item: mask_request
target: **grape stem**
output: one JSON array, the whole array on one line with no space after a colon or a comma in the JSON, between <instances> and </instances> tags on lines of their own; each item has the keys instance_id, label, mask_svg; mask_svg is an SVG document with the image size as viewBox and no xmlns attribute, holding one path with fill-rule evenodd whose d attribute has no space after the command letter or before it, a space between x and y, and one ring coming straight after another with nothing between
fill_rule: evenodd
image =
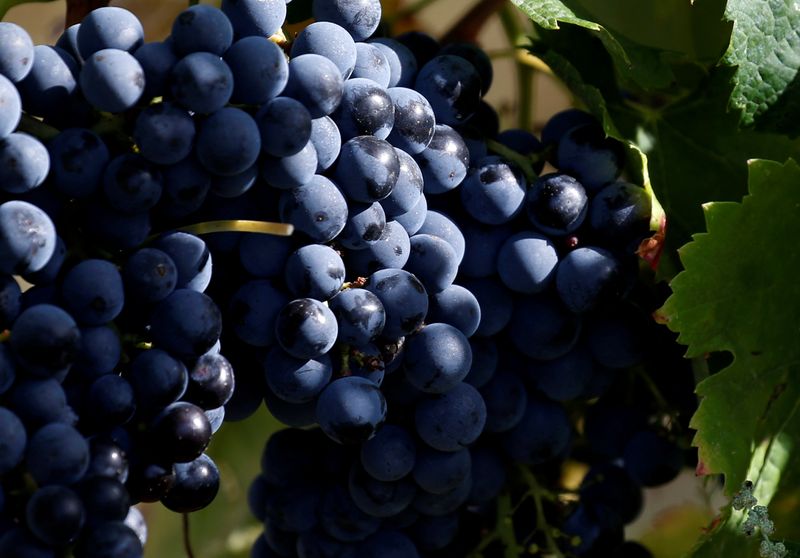
<instances>
[{"instance_id":1,"label":"grape stem","mask_svg":"<svg viewBox=\"0 0 800 558\"><path fill-rule=\"evenodd\" d=\"M530 495L533 499L537 514L536 521L537 530L541 531L545 537L549 554L554 558L565 558L555 541L552 535L550 526L547 521L542 501L546 494L540 486L534 474L526 466L521 466L519 469L523 478L530 489Z\"/></svg>"},{"instance_id":2,"label":"grape stem","mask_svg":"<svg viewBox=\"0 0 800 558\"><path fill-rule=\"evenodd\" d=\"M43 121L31 116L23 113L18 126L18 130L29 134L41 140L46 141L51 139L59 134L59 130L56 128L44 123Z\"/></svg>"},{"instance_id":3,"label":"grape stem","mask_svg":"<svg viewBox=\"0 0 800 558\"><path fill-rule=\"evenodd\" d=\"M174 230L196 235L200 235L213 233L236 232L243 232L265 234L270 234L280 236L291 236L294 231L293 225L289 224L261 221L241 220L220 220L216 221L209 221L180 227ZM162 233L151 236L148 240L149 242L159 237Z\"/></svg>"},{"instance_id":4,"label":"grape stem","mask_svg":"<svg viewBox=\"0 0 800 558\"><path fill-rule=\"evenodd\" d=\"M186 554L188 558L194 558L194 554L192 549L190 537L189 513L182 513L182 521L183 541Z\"/></svg>"},{"instance_id":5,"label":"grape stem","mask_svg":"<svg viewBox=\"0 0 800 558\"><path fill-rule=\"evenodd\" d=\"M515 164L521 169L525 176L527 181L531 182L535 181L538 176L532 165L544 157L544 153L531 156L526 156L512 149L493 139L487 139L486 143L488 150Z\"/></svg>"},{"instance_id":6,"label":"grape stem","mask_svg":"<svg viewBox=\"0 0 800 558\"><path fill-rule=\"evenodd\" d=\"M108 0L67 0L67 8L65 25L65 29L76 23L80 23L83 18L90 12L95 9L106 6L109 4Z\"/></svg>"},{"instance_id":7,"label":"grape stem","mask_svg":"<svg viewBox=\"0 0 800 558\"><path fill-rule=\"evenodd\" d=\"M518 58L515 62L517 77L517 92L518 126L525 130L529 129L532 119L532 100L534 95L533 84L533 68ZM513 47L518 47L519 38L526 36L520 25L519 11L512 5L508 5L499 12L500 20L509 43Z\"/></svg>"},{"instance_id":8,"label":"grape stem","mask_svg":"<svg viewBox=\"0 0 800 558\"><path fill-rule=\"evenodd\" d=\"M659 407L670 419L671 424L674 425L677 430L681 429L680 423L677 419L676 412L661 392L661 391L657 385L646 371L640 367L637 367L634 372L643 382Z\"/></svg>"}]
</instances>

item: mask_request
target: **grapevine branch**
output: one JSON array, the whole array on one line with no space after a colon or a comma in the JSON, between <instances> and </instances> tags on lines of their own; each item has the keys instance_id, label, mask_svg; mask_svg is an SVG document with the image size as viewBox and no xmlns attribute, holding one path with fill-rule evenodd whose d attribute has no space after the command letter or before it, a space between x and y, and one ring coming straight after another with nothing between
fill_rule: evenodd
<instances>
[{"instance_id":1,"label":"grapevine branch","mask_svg":"<svg viewBox=\"0 0 800 558\"><path fill-rule=\"evenodd\" d=\"M545 495L534 474L527 467L521 466L520 470L523 477L531 490L531 494L533 498L537 514L536 521L538 530L544 534L548 549L550 555L555 558L564 558L564 556L559 548L552 535L550 526L547 521L542 501Z\"/></svg>"},{"instance_id":2,"label":"grapevine branch","mask_svg":"<svg viewBox=\"0 0 800 558\"><path fill-rule=\"evenodd\" d=\"M399 9L389 16L386 19L390 26L394 25L397 22L417 14L417 13L438 0L418 0L408 6Z\"/></svg>"},{"instance_id":3,"label":"grapevine branch","mask_svg":"<svg viewBox=\"0 0 800 558\"><path fill-rule=\"evenodd\" d=\"M503 6L504 6L507 0L482 0L470 10L451 27L449 31L445 33L441 40L443 44L454 42L475 42L478 35L489 18Z\"/></svg>"},{"instance_id":4,"label":"grapevine branch","mask_svg":"<svg viewBox=\"0 0 800 558\"><path fill-rule=\"evenodd\" d=\"M67 0L67 7L65 29L76 23L80 23L83 18L91 11L98 8L107 6L110 2L107 0Z\"/></svg>"}]
</instances>

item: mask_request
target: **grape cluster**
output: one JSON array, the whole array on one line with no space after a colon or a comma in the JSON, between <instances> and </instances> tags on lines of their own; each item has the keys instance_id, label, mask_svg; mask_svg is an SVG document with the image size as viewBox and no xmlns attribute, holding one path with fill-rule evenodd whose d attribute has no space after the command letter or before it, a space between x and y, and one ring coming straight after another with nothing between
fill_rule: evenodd
<instances>
[{"instance_id":1,"label":"grape cluster","mask_svg":"<svg viewBox=\"0 0 800 558\"><path fill-rule=\"evenodd\" d=\"M662 484L677 475L686 462L667 411L694 405L679 356L647 317L656 295L641 286L636 250L650 229L650 198L642 187L621 180L626 151L587 113L573 109L553 116L538 138L525 129L499 130L497 113L482 99L493 81L491 60L476 45L439 43L424 33L379 37L380 0L313 0L313 21L289 41L276 37L288 14L285 0L224 0L220 9L197 4L178 14L166 41L145 43L141 24L128 10L112 7L95 9L52 45L33 45L25 30L9 22L0 24L0 332L0 556L140 557L147 530L133 503L158 501L180 514L202 509L215 498L220 473L205 448L224 420L244 420L262 405L288 427L269 438L248 499L253 514L265 526L251 553L257 558L466 556L499 521L497 499L514 498L513 524L520 542L543 536L541 524L558 525L560 535L543 542L580 556L648 556L646 549L623 541L622 530L641 508L641 487ZM567 462L589 464L576 503L558 501L559 470ZM244 233L240 223L287 224L292 236ZM540 492L533 507L531 478L553 496L542 518Z\"/></svg>"}]
</instances>

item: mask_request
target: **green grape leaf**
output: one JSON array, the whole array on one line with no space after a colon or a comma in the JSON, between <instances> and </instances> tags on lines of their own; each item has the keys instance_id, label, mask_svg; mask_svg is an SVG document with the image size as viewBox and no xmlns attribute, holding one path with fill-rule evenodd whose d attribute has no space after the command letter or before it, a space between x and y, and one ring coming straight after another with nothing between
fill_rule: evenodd
<instances>
[{"instance_id":1,"label":"green grape leaf","mask_svg":"<svg viewBox=\"0 0 800 558\"><path fill-rule=\"evenodd\" d=\"M800 271L800 252L794 248L800 233L800 221L793 216L800 210L800 167L791 159L785 165L760 159L749 163L749 194L740 202L716 202L705 205L707 232L695 235L692 242L680 249L680 256L685 269L670 282L673 293L659 312L668 327L679 334L678 341L688 346L686 357L697 357L724 350L734 355L732 364L699 384L696 392L703 398L690 426L697 430L694 443L698 448L704 471L725 474L727 494L733 494L752 471L754 450L767 443L762 460L776 470L771 475L779 484L782 472L800 468L800 448L792 445L800 436L800 349L797 318L800 313L800 285L792 271Z\"/></svg>"},{"instance_id":2,"label":"green grape leaf","mask_svg":"<svg viewBox=\"0 0 800 558\"><path fill-rule=\"evenodd\" d=\"M710 69L694 87L691 93L677 99L668 94L656 92L641 96L622 95L614 79L619 70L617 62L597 37L579 27L566 26L558 31L541 29L529 50L542 59L567 86L581 103L603 122L606 132L613 137L635 144L647 156L649 175L655 195L668 215L665 254L671 254L690 239L691 234L704 228L702 204L711 200L739 200L747 191L747 160L751 158L782 160L792 157L800 160L800 142L779 134L739 128L739 114L728 110L735 68L723 67ZM661 260L666 268L660 275L670 276L674 264L669 257Z\"/></svg>"},{"instance_id":3,"label":"green grape leaf","mask_svg":"<svg viewBox=\"0 0 800 558\"><path fill-rule=\"evenodd\" d=\"M797 440L792 440L791 435L784 431L765 441L756 449L750 462L746 477L754 483L753 494L757 499L759 505L769 505L769 517L776 523L776 533L770 537L773 541L796 537L798 504L796 499L788 505L780 499L787 497L796 498L797 483L796 485L797 456L792 456L792 449ZM722 555L728 558L750 558L758 555L758 549L762 539L758 536L746 537L742 528L747 516L744 512L734 510L731 506L727 506L698 541L690 554L690 558L715 558ZM785 544L790 551L788 558L797 558L797 545Z\"/></svg>"},{"instance_id":4,"label":"green grape leaf","mask_svg":"<svg viewBox=\"0 0 800 558\"><path fill-rule=\"evenodd\" d=\"M725 17L734 23L730 45L722 61L737 68L735 84L730 103L741 111L741 124L754 125L760 129L798 135L797 121L800 115L800 79L797 74L800 69L800 12L794 3L781 0L770 0L763 2L753 2L749 0L729 0L725 12Z\"/></svg>"},{"instance_id":5,"label":"green grape leaf","mask_svg":"<svg viewBox=\"0 0 800 558\"><path fill-rule=\"evenodd\" d=\"M730 92L728 80L732 70L722 67L712 73L699 90L689 98L657 110L641 110L627 103L616 110L619 125L626 137L633 138L648 156L653 187L668 216L667 249L674 250L689 240L690 234L703 229L702 204L709 201L739 200L747 191L747 160L754 158L784 160L790 157L800 158L800 143L781 135L739 129L737 115L726 110L726 98Z\"/></svg>"},{"instance_id":6,"label":"green grape leaf","mask_svg":"<svg viewBox=\"0 0 800 558\"><path fill-rule=\"evenodd\" d=\"M618 67L623 73L626 80L646 89L668 87L675 79L671 67L662 50L641 45L629 39L622 34L613 32L599 23L592 21L590 13L578 1L542 0L511 0L515 5L531 18L533 22L545 29L553 30L562 28L561 23L583 28L599 39ZM584 56L590 55L584 51Z\"/></svg>"}]
</instances>

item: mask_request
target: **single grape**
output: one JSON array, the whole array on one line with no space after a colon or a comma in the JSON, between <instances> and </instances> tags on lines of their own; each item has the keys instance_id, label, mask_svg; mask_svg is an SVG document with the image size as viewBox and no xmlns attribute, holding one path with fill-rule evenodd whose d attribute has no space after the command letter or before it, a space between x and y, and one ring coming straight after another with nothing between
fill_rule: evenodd
<instances>
[{"instance_id":1,"label":"single grape","mask_svg":"<svg viewBox=\"0 0 800 558\"><path fill-rule=\"evenodd\" d=\"M124 153L112 159L105 169L103 175L102 188L106 199L110 206L119 211L133 215L145 213L156 205L161 198L163 187L163 178L158 166L137 153Z\"/></svg>"},{"instance_id":2,"label":"single grape","mask_svg":"<svg viewBox=\"0 0 800 558\"><path fill-rule=\"evenodd\" d=\"M12 470L23 460L27 443L27 436L25 427L17 415L7 408L0 406L0 446L0 474L4 474Z\"/></svg>"},{"instance_id":3,"label":"single grape","mask_svg":"<svg viewBox=\"0 0 800 558\"><path fill-rule=\"evenodd\" d=\"M35 432L28 442L26 452L26 461L28 470L39 485L69 485L79 480L87 470L89 465L89 446L85 438L71 426L61 423L55 422L46 425Z\"/></svg>"},{"instance_id":4,"label":"single grape","mask_svg":"<svg viewBox=\"0 0 800 558\"><path fill-rule=\"evenodd\" d=\"M335 238L345 227L348 215L347 202L338 187L329 179L321 175L314 175L308 183L285 192L280 196L279 207L282 221L290 223L313 240L320 243L329 241Z\"/></svg>"},{"instance_id":5,"label":"single grape","mask_svg":"<svg viewBox=\"0 0 800 558\"><path fill-rule=\"evenodd\" d=\"M17 363L24 367L31 374L42 377L52 377L65 373L73 363L80 349L80 331L75 321L67 312L56 306L48 304L38 304L26 308L17 319L13 328L14 334L11 340L11 348Z\"/></svg>"},{"instance_id":6,"label":"single grape","mask_svg":"<svg viewBox=\"0 0 800 558\"><path fill-rule=\"evenodd\" d=\"M148 160L158 164L167 165L176 163L188 156L193 146L195 135L195 126L191 115L186 111L168 102L164 102L151 105L138 114L134 128L133 135L141 154Z\"/></svg>"},{"instance_id":7,"label":"single grape","mask_svg":"<svg viewBox=\"0 0 800 558\"><path fill-rule=\"evenodd\" d=\"M193 52L183 57L173 66L170 77L172 94L176 101L190 111L206 114L210 114L222 109L232 96L234 84L232 72L226 63L218 56L208 52Z\"/></svg>"},{"instance_id":8,"label":"single grape","mask_svg":"<svg viewBox=\"0 0 800 558\"><path fill-rule=\"evenodd\" d=\"M381 50L375 45L368 43L356 42L356 60L354 68L350 78L364 78L369 79L381 86L385 88L389 87L389 83L391 78L391 71L388 60Z\"/></svg>"},{"instance_id":9,"label":"single grape","mask_svg":"<svg viewBox=\"0 0 800 558\"><path fill-rule=\"evenodd\" d=\"M25 133L15 132L4 137L0 136L0 188L5 192L15 194L21 194L38 187L43 183L50 169L50 157L46 148L39 140ZM2 94L0 90L0 101L2 101Z\"/></svg>"},{"instance_id":10,"label":"single grape","mask_svg":"<svg viewBox=\"0 0 800 558\"><path fill-rule=\"evenodd\" d=\"M178 55L183 56L193 52L210 52L222 56L232 44L233 38L233 27L224 12L212 6L197 4L185 9L175 17L172 27L170 37L173 48Z\"/></svg>"},{"instance_id":11,"label":"single grape","mask_svg":"<svg viewBox=\"0 0 800 558\"><path fill-rule=\"evenodd\" d=\"M134 57L139 63L144 72L145 84L141 99L145 102L157 97L163 97L168 90L169 84L169 78L173 68L179 59L173 51L171 43L166 42L149 42L142 45L133 53Z\"/></svg>"},{"instance_id":12,"label":"single grape","mask_svg":"<svg viewBox=\"0 0 800 558\"><path fill-rule=\"evenodd\" d=\"M189 513L206 507L214 500L219 490L220 478L219 469L211 458L207 454L202 454L195 459L186 463L176 463L175 468L175 483L161 500L162 504L168 509L180 513Z\"/></svg>"},{"instance_id":13,"label":"single grape","mask_svg":"<svg viewBox=\"0 0 800 558\"><path fill-rule=\"evenodd\" d=\"M202 409L191 403L181 401L168 405L154 420L149 433L154 449L164 461L178 463L188 463L198 458L206 448L211 438L211 430L210 423Z\"/></svg>"},{"instance_id":14,"label":"single grape","mask_svg":"<svg viewBox=\"0 0 800 558\"><path fill-rule=\"evenodd\" d=\"M424 193L429 194L441 194L457 187L466 176L469 165L469 152L463 139L456 130L444 124L436 124L433 137L427 147L416 155L415 159L423 173L424 181Z\"/></svg>"},{"instance_id":15,"label":"single grape","mask_svg":"<svg viewBox=\"0 0 800 558\"><path fill-rule=\"evenodd\" d=\"M243 110L232 107L225 107L215 112L203 123L197 136L196 149L198 160L209 172L224 176L232 176L243 172L256 163L261 149L261 138L257 124L253 118Z\"/></svg>"},{"instance_id":16,"label":"single grape","mask_svg":"<svg viewBox=\"0 0 800 558\"><path fill-rule=\"evenodd\" d=\"M488 156L478 161L476 166L470 170L461 187L461 199L465 209L475 219L480 222L491 225L499 225L511 221L522 209L525 198L526 185L524 177L519 169L497 156Z\"/></svg>"},{"instance_id":17,"label":"single grape","mask_svg":"<svg viewBox=\"0 0 800 558\"><path fill-rule=\"evenodd\" d=\"M308 111L300 102L288 97L276 97L263 104L255 116L261 136L261 147L265 154L281 158L296 154L304 148L311 137L312 129L312 120Z\"/></svg>"},{"instance_id":18,"label":"single grape","mask_svg":"<svg viewBox=\"0 0 800 558\"><path fill-rule=\"evenodd\" d=\"M313 0L312 6L314 18L318 21L327 21L335 23L345 28L356 41L363 41L375 32L380 22L382 12L380 0Z\"/></svg>"},{"instance_id":19,"label":"single grape","mask_svg":"<svg viewBox=\"0 0 800 558\"><path fill-rule=\"evenodd\" d=\"M507 287L515 292L530 294L543 291L552 283L556 276L556 272L559 260L556 248L547 237L533 232L520 232L506 239L497 256L497 271L500 278Z\"/></svg>"},{"instance_id":20,"label":"single grape","mask_svg":"<svg viewBox=\"0 0 800 558\"><path fill-rule=\"evenodd\" d=\"M441 451L455 451L467 447L476 441L483 431L487 418L487 408L481 395L474 387L461 381L447 392L431 396L419 402L414 411L415 426L421 439L430 446Z\"/></svg>"},{"instance_id":21,"label":"single grape","mask_svg":"<svg viewBox=\"0 0 800 558\"><path fill-rule=\"evenodd\" d=\"M460 485L470 476L472 469L472 461L469 449L463 448L450 452L441 451L422 445L417 452L412 475L415 482L425 491L435 494L443 494L455 489Z\"/></svg>"},{"instance_id":22,"label":"single grape","mask_svg":"<svg viewBox=\"0 0 800 558\"><path fill-rule=\"evenodd\" d=\"M286 0L223 0L221 6L222 11L227 15L233 27L234 33L237 38L251 36L269 37L279 30L286 17Z\"/></svg>"},{"instance_id":23,"label":"single grape","mask_svg":"<svg viewBox=\"0 0 800 558\"><path fill-rule=\"evenodd\" d=\"M77 539L85 520L85 512L83 504L77 494L72 490L63 486L45 486L33 493L26 506L25 515L28 528L44 543L53 546L65 546Z\"/></svg>"},{"instance_id":24,"label":"single grape","mask_svg":"<svg viewBox=\"0 0 800 558\"><path fill-rule=\"evenodd\" d=\"M58 108L67 105L72 98L77 94L79 74L83 72L78 63L68 52L57 47L46 45L37 45L33 52L33 64L26 76L17 85L25 111L33 115L51 118L58 116ZM91 98L85 93L86 99Z\"/></svg>"},{"instance_id":25,"label":"single grape","mask_svg":"<svg viewBox=\"0 0 800 558\"><path fill-rule=\"evenodd\" d=\"M438 124L455 125L460 124L470 117L477 109L480 101L482 86L481 76L473 64L465 58L451 54L440 54L425 64L416 76L415 89L421 93L430 103L436 116L436 120Z\"/></svg>"},{"instance_id":26,"label":"single grape","mask_svg":"<svg viewBox=\"0 0 800 558\"><path fill-rule=\"evenodd\" d=\"M110 156L108 148L102 139L90 129L73 128L62 131L48 143L48 151L50 155L50 177L57 189L68 196L80 198L85 197L97 190L105 167L109 160Z\"/></svg>"},{"instance_id":27,"label":"single grape","mask_svg":"<svg viewBox=\"0 0 800 558\"><path fill-rule=\"evenodd\" d=\"M225 52L224 59L233 74L234 82L234 88L231 99L233 103L256 104L261 104L279 95L284 88L289 78L288 63L281 48L275 43L262 36L248 36L238 40Z\"/></svg>"},{"instance_id":28,"label":"single grape","mask_svg":"<svg viewBox=\"0 0 800 558\"><path fill-rule=\"evenodd\" d=\"M426 326L407 341L404 366L405 373L410 383L424 392L438 394L446 393L458 385L468 373L471 366L472 358L471 346L465 336L455 327L441 323L433 323Z\"/></svg>"},{"instance_id":29,"label":"single grape","mask_svg":"<svg viewBox=\"0 0 800 558\"><path fill-rule=\"evenodd\" d=\"M283 349L296 358L301 359L311 359L319 357L328 352L336 341L338 330L336 319L330 309L320 301L310 298L300 298L290 302L280 311L275 322L276 339Z\"/></svg>"},{"instance_id":30,"label":"single grape","mask_svg":"<svg viewBox=\"0 0 800 558\"><path fill-rule=\"evenodd\" d=\"M304 28L297 36L292 43L291 54L292 58L306 54L315 54L323 56L333 62L341 72L343 80L348 80L356 64L357 53L355 43L352 37L345 28L333 22L321 20L317 20Z\"/></svg>"},{"instance_id":31,"label":"single grape","mask_svg":"<svg viewBox=\"0 0 800 558\"><path fill-rule=\"evenodd\" d=\"M267 355L263 363L265 380L268 387L277 397L286 402L299 404L312 401L330 382L332 375L332 365L330 357L326 354L310 359L302 359L296 358L279 347L273 347Z\"/></svg>"},{"instance_id":32,"label":"single grape","mask_svg":"<svg viewBox=\"0 0 800 558\"><path fill-rule=\"evenodd\" d=\"M371 39L370 43L378 47L387 59L391 72L389 87L401 87L412 88L417 74L418 68L416 59L410 49L395 39L387 38L379 38Z\"/></svg>"},{"instance_id":33,"label":"single grape","mask_svg":"<svg viewBox=\"0 0 800 558\"><path fill-rule=\"evenodd\" d=\"M5 138L16 129L21 117L22 101L15 85L6 77L0 74L0 104L4 109L0 117L0 138Z\"/></svg>"},{"instance_id":34,"label":"single grape","mask_svg":"<svg viewBox=\"0 0 800 558\"><path fill-rule=\"evenodd\" d=\"M124 291L122 278L116 266L107 260L95 259L88 259L82 261L69 270L63 279L62 292L66 307L77 321L83 325L102 325L115 319L122 310L124 303Z\"/></svg>"},{"instance_id":35,"label":"single grape","mask_svg":"<svg viewBox=\"0 0 800 558\"><path fill-rule=\"evenodd\" d=\"M558 267L556 277L556 288L561 299L570 310L577 313L585 312L596 306L600 301L616 295L620 289L622 271L620 264L611 252L601 248L589 247L583 247L572 251L563 258Z\"/></svg>"},{"instance_id":36,"label":"single grape","mask_svg":"<svg viewBox=\"0 0 800 558\"><path fill-rule=\"evenodd\" d=\"M329 301L329 307L336 317L338 324L338 341L358 346L362 346L377 338L383 331L386 318L386 314L380 299L374 294L368 290L359 288L349 288L340 292Z\"/></svg>"},{"instance_id":37,"label":"single grape","mask_svg":"<svg viewBox=\"0 0 800 558\"><path fill-rule=\"evenodd\" d=\"M411 155L416 155L425 150L431 142L435 133L436 118L430 102L420 93L412 89L401 87L392 87L386 90L394 104L394 123L391 131L386 139L396 147L405 151Z\"/></svg>"},{"instance_id":38,"label":"single grape","mask_svg":"<svg viewBox=\"0 0 800 558\"><path fill-rule=\"evenodd\" d=\"M343 284L345 276L345 266L339 254L330 247L319 244L309 244L298 249L290 255L285 264L285 280L290 292L297 297L308 297L323 301L328 300L339 291Z\"/></svg>"},{"instance_id":39,"label":"single grape","mask_svg":"<svg viewBox=\"0 0 800 558\"><path fill-rule=\"evenodd\" d=\"M130 54L123 50L107 48L95 52L88 57L80 73L80 81L81 89L89 102L98 110L119 113L131 108L140 98L144 92L145 82L144 70L137 60Z\"/></svg>"},{"instance_id":40,"label":"single grape","mask_svg":"<svg viewBox=\"0 0 800 558\"><path fill-rule=\"evenodd\" d=\"M77 31L77 41L80 54L84 60L88 59L97 51L110 48L131 52L135 51L144 42L144 32L140 21L132 12L118 7L100 7L89 12L83 19Z\"/></svg>"},{"instance_id":41,"label":"single grape","mask_svg":"<svg viewBox=\"0 0 800 558\"><path fill-rule=\"evenodd\" d=\"M306 107L313 118L318 118L332 113L340 103L343 95L344 80L338 67L329 59L317 54L302 54L291 59L289 63L289 78L282 94L300 101Z\"/></svg>"},{"instance_id":42,"label":"single grape","mask_svg":"<svg viewBox=\"0 0 800 558\"><path fill-rule=\"evenodd\" d=\"M407 475L415 468L417 449L412 435L404 428L390 424L386 424L378 430L374 437L366 441L361 447L360 456L361 463L367 473L378 480L387 481L399 480Z\"/></svg>"},{"instance_id":43,"label":"single grape","mask_svg":"<svg viewBox=\"0 0 800 558\"><path fill-rule=\"evenodd\" d=\"M343 444L362 443L373 436L386 417L386 402L379 387L369 380L355 376L351 376L338 379L330 383L320 394L317 404L317 419L325 434L335 441Z\"/></svg>"},{"instance_id":44,"label":"single grape","mask_svg":"<svg viewBox=\"0 0 800 558\"><path fill-rule=\"evenodd\" d=\"M387 141L371 136L362 135L352 138L343 144L335 172L336 178L344 193L350 200L367 203L380 200L387 197L395 186L399 173L399 159L393 147Z\"/></svg>"},{"instance_id":45,"label":"single grape","mask_svg":"<svg viewBox=\"0 0 800 558\"><path fill-rule=\"evenodd\" d=\"M528 191L525 202L527 212L530 222L544 233L553 236L564 236L577 230L583 222L588 212L588 197L581 183L569 175L556 173L552 173L541 176L536 180Z\"/></svg>"},{"instance_id":46,"label":"single grape","mask_svg":"<svg viewBox=\"0 0 800 558\"><path fill-rule=\"evenodd\" d=\"M598 122L574 127L567 131L558 141L557 154L557 166L561 172L568 173L576 177L589 192L596 192L606 184L615 180L621 173L625 158L625 152L622 142L606 136L605 132Z\"/></svg>"},{"instance_id":47,"label":"single grape","mask_svg":"<svg viewBox=\"0 0 800 558\"><path fill-rule=\"evenodd\" d=\"M25 29L14 23L8 22L0 22L0 73L14 83L20 82L31 70L34 60L34 46L31 38Z\"/></svg>"},{"instance_id":48,"label":"single grape","mask_svg":"<svg viewBox=\"0 0 800 558\"><path fill-rule=\"evenodd\" d=\"M374 272L368 278L364 288L370 291L380 299L386 313L386 321L382 335L388 339L397 339L414 331L423 323L428 310L428 298L426 290L420 281L412 274L401 269L389 268Z\"/></svg>"},{"instance_id":49,"label":"single grape","mask_svg":"<svg viewBox=\"0 0 800 558\"><path fill-rule=\"evenodd\" d=\"M394 124L395 110L393 101L386 89L369 79L363 78L352 78L345 81L342 100L338 107L332 116L345 141L360 135L371 135L385 140L390 133Z\"/></svg>"}]
</instances>

